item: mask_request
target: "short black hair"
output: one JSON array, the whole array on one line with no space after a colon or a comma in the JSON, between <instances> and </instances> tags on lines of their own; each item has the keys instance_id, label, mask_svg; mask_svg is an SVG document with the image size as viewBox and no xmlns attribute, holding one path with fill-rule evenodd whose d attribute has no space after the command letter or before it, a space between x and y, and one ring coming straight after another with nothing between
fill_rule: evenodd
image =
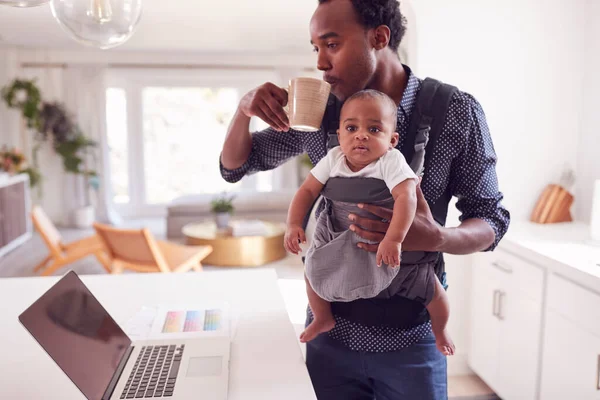
<instances>
[{"instance_id":1,"label":"short black hair","mask_svg":"<svg viewBox=\"0 0 600 400\"><path fill-rule=\"evenodd\" d=\"M401 41L406 31L406 19L402 14L400 10L400 2L397 0L351 0L360 22L366 29L371 29L383 25L388 26L391 32L388 46L395 52L398 51ZM331 0L318 0L320 5Z\"/></svg>"},{"instance_id":2,"label":"short black hair","mask_svg":"<svg viewBox=\"0 0 600 400\"><path fill-rule=\"evenodd\" d=\"M393 123L394 131L396 131L397 126L397 111L398 111L396 103L386 94L380 91L372 89L365 89L357 92L350 96L344 103L344 105L348 104L352 101L358 99L381 99L389 107L391 112L393 116Z\"/></svg>"}]
</instances>

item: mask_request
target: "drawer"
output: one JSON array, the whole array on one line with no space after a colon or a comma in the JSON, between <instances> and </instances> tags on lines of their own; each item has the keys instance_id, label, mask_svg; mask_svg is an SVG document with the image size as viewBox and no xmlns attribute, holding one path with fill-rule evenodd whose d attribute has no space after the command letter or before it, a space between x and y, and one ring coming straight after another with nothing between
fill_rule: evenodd
<instances>
[{"instance_id":1,"label":"drawer","mask_svg":"<svg viewBox=\"0 0 600 400\"><path fill-rule=\"evenodd\" d=\"M530 299L537 302L541 302L543 297L544 271L541 267L536 266L508 252L499 249L489 254L488 261L490 267L494 268L506 274L506 281L509 288L517 290Z\"/></svg>"},{"instance_id":2,"label":"drawer","mask_svg":"<svg viewBox=\"0 0 600 400\"><path fill-rule=\"evenodd\" d=\"M548 289L547 306L550 311L556 312L577 325L600 337L600 293L597 293L558 275L550 274L548 281Z\"/></svg>"}]
</instances>

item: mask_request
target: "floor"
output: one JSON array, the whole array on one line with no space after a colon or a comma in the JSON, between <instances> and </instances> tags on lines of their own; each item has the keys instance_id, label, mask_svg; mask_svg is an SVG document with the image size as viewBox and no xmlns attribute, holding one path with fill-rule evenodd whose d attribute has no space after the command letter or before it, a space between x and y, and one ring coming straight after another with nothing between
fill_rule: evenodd
<instances>
[{"instance_id":1,"label":"floor","mask_svg":"<svg viewBox=\"0 0 600 400\"><path fill-rule=\"evenodd\" d=\"M258 268L274 268L278 276L281 292L292 323L298 335L302 332L307 301L303 278L303 267L300 256L290 255L284 259ZM36 276L32 269L47 255L47 250L40 236L35 233L31 240L21 246L0 259L0 278L31 276ZM448 389L451 400L492 400L497 399L490 388L475 375L455 376L449 377ZM79 274L101 274L106 273L101 265L91 256L70 265L68 268L72 269ZM164 222L160 220L136 220L125 223L126 227L135 228L147 226L158 239L165 239L165 231ZM65 243L91 234L92 230L59 229ZM204 271L222 270L223 267L204 265ZM305 353L305 345L299 343L303 354ZM60 275L66 271L60 269L55 275Z\"/></svg>"}]
</instances>

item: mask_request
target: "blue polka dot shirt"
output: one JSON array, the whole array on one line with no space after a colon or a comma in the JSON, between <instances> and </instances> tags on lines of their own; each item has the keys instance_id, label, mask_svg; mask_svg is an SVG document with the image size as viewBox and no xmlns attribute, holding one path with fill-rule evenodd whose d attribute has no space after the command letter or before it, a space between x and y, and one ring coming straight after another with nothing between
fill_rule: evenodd
<instances>
[{"instance_id":1,"label":"blue polka dot shirt","mask_svg":"<svg viewBox=\"0 0 600 400\"><path fill-rule=\"evenodd\" d=\"M432 169L425 172L421 185L425 198L431 202L439 198L449 185L453 196L457 198L456 207L460 213L459 221L478 217L487 222L495 232L495 241L486 251L493 250L507 231L511 215L502 205L503 194L499 190L495 167L497 159L484 112L480 104L471 94L458 90L451 101L444 127L433 151L431 163ZM263 131L253 133L251 154L245 164L234 170L229 170L220 165L221 174L227 182L238 182L244 175L276 168L293 157L306 152L314 166L327 152L327 134L323 132L305 133L296 131L280 132L269 128ZM431 333L431 321L408 329L372 326L365 326L335 315L337 324L328 334L352 350L372 352L395 351L413 344ZM412 112L422 81L405 65L409 79L398 110L397 126L400 139L397 148L401 149L409 127Z\"/></svg>"}]
</instances>

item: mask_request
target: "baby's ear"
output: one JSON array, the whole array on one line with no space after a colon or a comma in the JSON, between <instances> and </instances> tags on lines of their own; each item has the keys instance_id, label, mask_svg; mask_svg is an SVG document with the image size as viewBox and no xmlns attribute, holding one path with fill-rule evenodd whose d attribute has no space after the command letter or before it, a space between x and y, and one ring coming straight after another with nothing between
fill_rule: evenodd
<instances>
[{"instance_id":1,"label":"baby's ear","mask_svg":"<svg viewBox=\"0 0 600 400\"><path fill-rule=\"evenodd\" d=\"M393 132L392 135L390 144L392 148L396 147L399 141L399 135L397 132Z\"/></svg>"}]
</instances>

